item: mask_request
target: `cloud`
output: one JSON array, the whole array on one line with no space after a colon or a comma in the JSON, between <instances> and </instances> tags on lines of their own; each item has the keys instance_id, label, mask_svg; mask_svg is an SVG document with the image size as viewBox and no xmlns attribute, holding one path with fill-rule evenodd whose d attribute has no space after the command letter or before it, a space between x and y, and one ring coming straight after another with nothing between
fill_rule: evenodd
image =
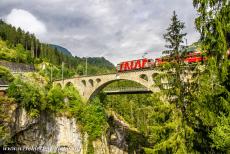
<instances>
[{"instance_id":1,"label":"cloud","mask_svg":"<svg viewBox=\"0 0 230 154\"><path fill-rule=\"evenodd\" d=\"M6 16L5 21L10 24L16 27L19 27L25 31L30 31L28 32L33 33L37 36L41 36L41 35L46 33L47 32L45 24L38 20L34 15L29 12L25 10L19 9L12 9L10 13Z\"/></svg>"},{"instance_id":2,"label":"cloud","mask_svg":"<svg viewBox=\"0 0 230 154\"><path fill-rule=\"evenodd\" d=\"M4 0L0 0L0 16L9 14L12 9L17 8L29 11L32 14L36 16L35 20L41 19L46 26L47 32L40 37L43 42L58 44L65 47L71 51L73 55L80 56L103 56L115 63L126 60L141 58L144 52L148 51L147 57L154 58L161 56L161 51L165 49L164 45L166 44L163 35L169 25L173 10L175 10L178 15L179 19L186 23L186 27L184 31L188 33L186 37L189 44L193 43L194 41L198 40L199 36L195 29L194 21L196 14L191 0L125 0L115 0L117 1L109 0L35 0L32 1L28 0L23 1L19 0L14 0L10 1ZM32 22L26 25L30 25L34 22Z\"/></svg>"}]
</instances>

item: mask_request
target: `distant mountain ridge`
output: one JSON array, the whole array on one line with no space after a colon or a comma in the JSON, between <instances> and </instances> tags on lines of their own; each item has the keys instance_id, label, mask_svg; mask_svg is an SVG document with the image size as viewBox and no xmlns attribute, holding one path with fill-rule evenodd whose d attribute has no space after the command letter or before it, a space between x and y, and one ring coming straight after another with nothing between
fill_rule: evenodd
<instances>
[{"instance_id":1,"label":"distant mountain ridge","mask_svg":"<svg viewBox=\"0 0 230 154\"><path fill-rule=\"evenodd\" d=\"M95 65L101 67L114 68L115 66L109 61L103 57L88 57L88 59L87 57L88 61L91 65Z\"/></svg>"},{"instance_id":2,"label":"distant mountain ridge","mask_svg":"<svg viewBox=\"0 0 230 154\"><path fill-rule=\"evenodd\" d=\"M61 46L53 44L49 44L51 47L55 49L55 48L60 52L66 55L72 56L71 52L67 49Z\"/></svg>"},{"instance_id":3,"label":"distant mountain ridge","mask_svg":"<svg viewBox=\"0 0 230 154\"><path fill-rule=\"evenodd\" d=\"M100 67L114 68L114 65L109 61L103 57L88 57L87 59L89 64L90 64ZM69 56L72 56L71 52L67 49L59 45L51 44L49 44L51 47L55 49L56 48L59 52ZM79 57L77 58L84 59L85 59L85 57L81 58Z\"/></svg>"}]
</instances>

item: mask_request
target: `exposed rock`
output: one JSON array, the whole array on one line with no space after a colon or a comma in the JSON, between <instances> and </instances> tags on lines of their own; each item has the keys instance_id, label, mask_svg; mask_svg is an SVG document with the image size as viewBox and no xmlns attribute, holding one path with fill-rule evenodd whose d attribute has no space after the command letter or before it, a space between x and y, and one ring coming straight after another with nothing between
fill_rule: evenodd
<instances>
[{"instance_id":1,"label":"exposed rock","mask_svg":"<svg viewBox=\"0 0 230 154\"><path fill-rule=\"evenodd\" d=\"M108 145L106 137L103 135L102 136L100 140L99 139L93 142L94 152L96 154L111 154L111 152L109 150L109 145Z\"/></svg>"},{"instance_id":2,"label":"exposed rock","mask_svg":"<svg viewBox=\"0 0 230 154\"><path fill-rule=\"evenodd\" d=\"M125 151L121 149L120 149L116 146L112 145L110 145L110 154L127 154L129 153Z\"/></svg>"},{"instance_id":3,"label":"exposed rock","mask_svg":"<svg viewBox=\"0 0 230 154\"><path fill-rule=\"evenodd\" d=\"M46 113L42 113L40 117L35 119L30 118L27 114L25 110L19 109L16 113L15 124L15 128L13 131L15 142L18 147L36 148L37 153L47 154L51 152L65 153L72 154L83 153L82 147L82 143L81 134L74 118L69 119L66 117L56 117L53 115L49 115Z\"/></svg>"},{"instance_id":4,"label":"exposed rock","mask_svg":"<svg viewBox=\"0 0 230 154\"><path fill-rule=\"evenodd\" d=\"M88 149L87 149L89 144L92 145L95 154L121 154L136 153L140 153L139 143L131 146L129 142L130 136L131 133L138 138L140 138L138 134L134 134L137 132L132 132L129 129L127 124L121 123L121 120L110 118L109 123L110 126L105 134L103 134L101 138L94 141L89 142L87 133L80 131L79 127L74 118L58 117L49 113L44 112L37 118L31 118L24 109L18 108L17 107L16 111L14 107L14 115L12 121L13 124L11 129L13 136L14 146L21 148L21 152L17 152L20 154L46 154L50 153L67 154L86 154ZM11 149L10 151L6 146L5 153L11 153L16 153Z\"/></svg>"}]
</instances>

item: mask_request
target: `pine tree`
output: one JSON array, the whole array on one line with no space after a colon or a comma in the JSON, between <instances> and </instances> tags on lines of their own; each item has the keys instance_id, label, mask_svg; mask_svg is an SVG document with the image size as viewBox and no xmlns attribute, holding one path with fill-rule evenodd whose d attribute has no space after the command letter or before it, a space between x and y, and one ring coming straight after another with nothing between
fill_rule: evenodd
<instances>
[{"instance_id":1,"label":"pine tree","mask_svg":"<svg viewBox=\"0 0 230 154\"><path fill-rule=\"evenodd\" d=\"M230 1L228 0L217 0L213 1L209 0L193 0L193 4L194 6L197 10L199 16L196 18L195 22L197 30L200 32L201 36L202 45L203 49L207 51L209 56L215 57L217 61L216 65L217 64L219 68L219 76L222 81L226 77L227 71L226 67L227 63L226 52L229 47L230 23Z\"/></svg>"},{"instance_id":2,"label":"pine tree","mask_svg":"<svg viewBox=\"0 0 230 154\"><path fill-rule=\"evenodd\" d=\"M165 40L169 43L169 44L164 47L171 49L164 52L167 54L173 55L179 57L179 50L182 48L181 43L183 43L183 39L186 35L186 33L182 33L182 31L185 27L184 23L180 21L179 20L177 16L175 11L173 11L173 15L171 19L171 23L169 27L167 29L167 33L163 35Z\"/></svg>"},{"instance_id":3,"label":"pine tree","mask_svg":"<svg viewBox=\"0 0 230 154\"><path fill-rule=\"evenodd\" d=\"M200 40L202 44L203 49L207 50L208 56L208 60L207 65L204 72L198 76L197 81L200 84L197 84L199 89L193 93L194 104L198 102L200 105L195 110L199 113L196 117L199 121L199 130L203 130L200 134L203 139L203 146L198 147L208 149L217 153L230 153L230 131L229 127L230 123L230 94L229 90L230 76L229 69L230 71L230 64L228 58L227 60L226 52L230 45L229 41L230 27L230 0L218 0L214 1L208 0L193 0L194 7L196 8L199 16L196 19L196 29L200 32L201 36Z\"/></svg>"},{"instance_id":4,"label":"pine tree","mask_svg":"<svg viewBox=\"0 0 230 154\"><path fill-rule=\"evenodd\" d=\"M173 62L167 65L163 66L164 73L156 75L155 80L156 85L162 90L154 94L152 98L154 103L154 110L155 114L151 117L155 119L155 123L150 126L150 141L154 144L153 149L145 149L146 153L194 153L197 151L193 147L192 143L194 136L194 131L188 123L187 118L189 111L189 101L185 98L189 95L188 91L189 85L187 80L184 80L187 74L185 69L181 67L182 64L179 58L182 51L182 47L183 39L187 34L182 32L185 27L183 22L179 21L174 10L171 20L171 24L167 29L167 33L163 35L167 43L170 43L166 47L170 49L166 52L175 60ZM166 86L162 86L162 81L164 80L168 81Z\"/></svg>"}]
</instances>

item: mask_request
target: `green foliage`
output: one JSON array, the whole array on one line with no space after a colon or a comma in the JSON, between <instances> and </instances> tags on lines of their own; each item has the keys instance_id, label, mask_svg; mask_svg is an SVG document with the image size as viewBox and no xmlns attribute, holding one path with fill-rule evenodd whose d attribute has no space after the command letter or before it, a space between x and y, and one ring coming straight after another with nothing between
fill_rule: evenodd
<instances>
[{"instance_id":1,"label":"green foliage","mask_svg":"<svg viewBox=\"0 0 230 154\"><path fill-rule=\"evenodd\" d=\"M8 89L7 92L9 97L11 97L15 98L16 102L19 103L20 106L25 108L29 113L32 117L37 117L42 109L44 109L44 99L45 97L44 90L38 85L25 82L19 79L15 79L15 81L10 84Z\"/></svg>"},{"instance_id":2,"label":"green foliage","mask_svg":"<svg viewBox=\"0 0 230 154\"><path fill-rule=\"evenodd\" d=\"M179 44L183 43L183 39L186 35L186 33L182 33L182 30L185 28L184 23L178 20L177 16L175 11L173 11L173 15L171 19L171 23L169 27L167 28L167 32L168 33L164 34L164 38L169 44L165 46L171 50L167 50L164 52L171 55L171 56L173 55L177 57L179 57L179 52L181 45Z\"/></svg>"},{"instance_id":3,"label":"green foliage","mask_svg":"<svg viewBox=\"0 0 230 154\"><path fill-rule=\"evenodd\" d=\"M67 85L62 91L61 87L57 86L53 87L48 93L47 99L48 107L51 111L54 111L58 113L69 112L69 116L74 116L77 120L82 126L82 131L87 132L88 136L89 134L90 140L94 140L99 137L101 136L105 129L106 123L106 119L105 112L101 104L99 99L94 99L90 104L86 104L82 102L81 98L78 92L72 85Z\"/></svg>"},{"instance_id":4,"label":"green foliage","mask_svg":"<svg viewBox=\"0 0 230 154\"><path fill-rule=\"evenodd\" d=\"M21 62L26 63L30 62L29 52L25 50L21 44L17 44L16 47L8 47L6 43L4 41L0 40L0 59L1 59L14 62Z\"/></svg>"},{"instance_id":5,"label":"green foliage","mask_svg":"<svg viewBox=\"0 0 230 154\"><path fill-rule=\"evenodd\" d=\"M214 56L215 57L217 61L216 65L218 65L219 69L219 75L221 80L224 80L227 74L227 63L226 52L229 47L230 49L230 28L229 30L230 22L230 2L226 0L219 1L219 0L214 1L206 0L193 0L193 4L195 8L196 8L199 15L196 19L195 24L196 22L196 26L197 30L201 33L202 48L208 51L208 55L210 56Z\"/></svg>"},{"instance_id":6,"label":"green foliage","mask_svg":"<svg viewBox=\"0 0 230 154\"><path fill-rule=\"evenodd\" d=\"M58 112L63 109L66 109L64 108L65 106L64 99L64 95L63 91L60 86L55 86L53 87L52 87L49 91L47 95L47 108L54 112Z\"/></svg>"},{"instance_id":7,"label":"green foliage","mask_svg":"<svg viewBox=\"0 0 230 154\"><path fill-rule=\"evenodd\" d=\"M94 148L92 142L92 140L89 140L87 147L87 154L94 154Z\"/></svg>"},{"instance_id":8,"label":"green foliage","mask_svg":"<svg viewBox=\"0 0 230 154\"><path fill-rule=\"evenodd\" d=\"M229 91L229 85L230 81L229 74L229 70L230 66L226 56L226 52L230 45L230 38L229 36L230 32L229 28L230 22L230 15L229 17L230 9L230 2L225 0L221 1L199 0L193 0L194 7L196 8L199 15L196 19L196 27L201 35L201 41L203 49L207 50L208 54L211 58L210 58L204 73L200 74L197 80L199 91L193 93L194 105L197 101L200 105L196 114L198 114L197 117L201 121L197 124L202 130L203 128L202 134L205 139L206 143L209 143L206 147L208 146L216 149L222 152L228 153L229 151L229 132L229 114L230 110L229 105L230 100ZM209 133L209 136L205 135Z\"/></svg>"},{"instance_id":9,"label":"green foliage","mask_svg":"<svg viewBox=\"0 0 230 154\"><path fill-rule=\"evenodd\" d=\"M18 104L22 107L26 109L31 117L37 117L44 110L55 113L59 115L66 115L70 117L75 117L79 121L82 126L82 130L88 133L90 140L94 140L102 135L105 130L106 124L106 117L104 109L99 99L99 98L93 100L91 103L87 104L83 103L80 96L78 92L72 85L68 85L63 89L59 86L54 86L48 90L43 88L35 83L31 83L25 82L17 78L14 82L11 83L7 91L9 96L15 99Z\"/></svg>"},{"instance_id":10,"label":"green foliage","mask_svg":"<svg viewBox=\"0 0 230 154\"><path fill-rule=\"evenodd\" d=\"M114 65L103 57L91 57L87 58L88 63L93 66L97 66L104 69L110 69L115 70Z\"/></svg>"},{"instance_id":11,"label":"green foliage","mask_svg":"<svg viewBox=\"0 0 230 154\"><path fill-rule=\"evenodd\" d=\"M156 120L155 121L150 127L150 132L149 139L150 143L154 143L153 150L147 149L147 151L151 151L154 153L193 153L192 146L192 141L194 138L194 132L192 128L183 120L182 112L177 108L175 104L171 104L168 102L163 102L159 100L155 102L155 103L151 118ZM159 97L158 94L154 94L155 98Z\"/></svg>"},{"instance_id":12,"label":"green foliage","mask_svg":"<svg viewBox=\"0 0 230 154\"><path fill-rule=\"evenodd\" d=\"M2 81L9 82L13 81L14 78L10 71L6 68L2 66L0 66L0 80Z\"/></svg>"},{"instance_id":13,"label":"green foliage","mask_svg":"<svg viewBox=\"0 0 230 154\"><path fill-rule=\"evenodd\" d=\"M210 137L213 141L214 142L213 145L215 147L218 149L220 149L227 152L230 152L230 126L229 128L230 124L230 118L228 117L222 116L218 118L220 119L219 120L216 127L211 131L209 135L210 135Z\"/></svg>"},{"instance_id":14,"label":"green foliage","mask_svg":"<svg viewBox=\"0 0 230 154\"><path fill-rule=\"evenodd\" d=\"M79 119L83 126L83 130L86 131L90 138L90 140L94 140L102 135L102 134L105 130L106 126L106 117L105 112L101 104L99 99L94 100L94 101L87 105L82 104L81 107L81 113L78 113L78 115L77 120L79 117Z\"/></svg>"}]
</instances>

